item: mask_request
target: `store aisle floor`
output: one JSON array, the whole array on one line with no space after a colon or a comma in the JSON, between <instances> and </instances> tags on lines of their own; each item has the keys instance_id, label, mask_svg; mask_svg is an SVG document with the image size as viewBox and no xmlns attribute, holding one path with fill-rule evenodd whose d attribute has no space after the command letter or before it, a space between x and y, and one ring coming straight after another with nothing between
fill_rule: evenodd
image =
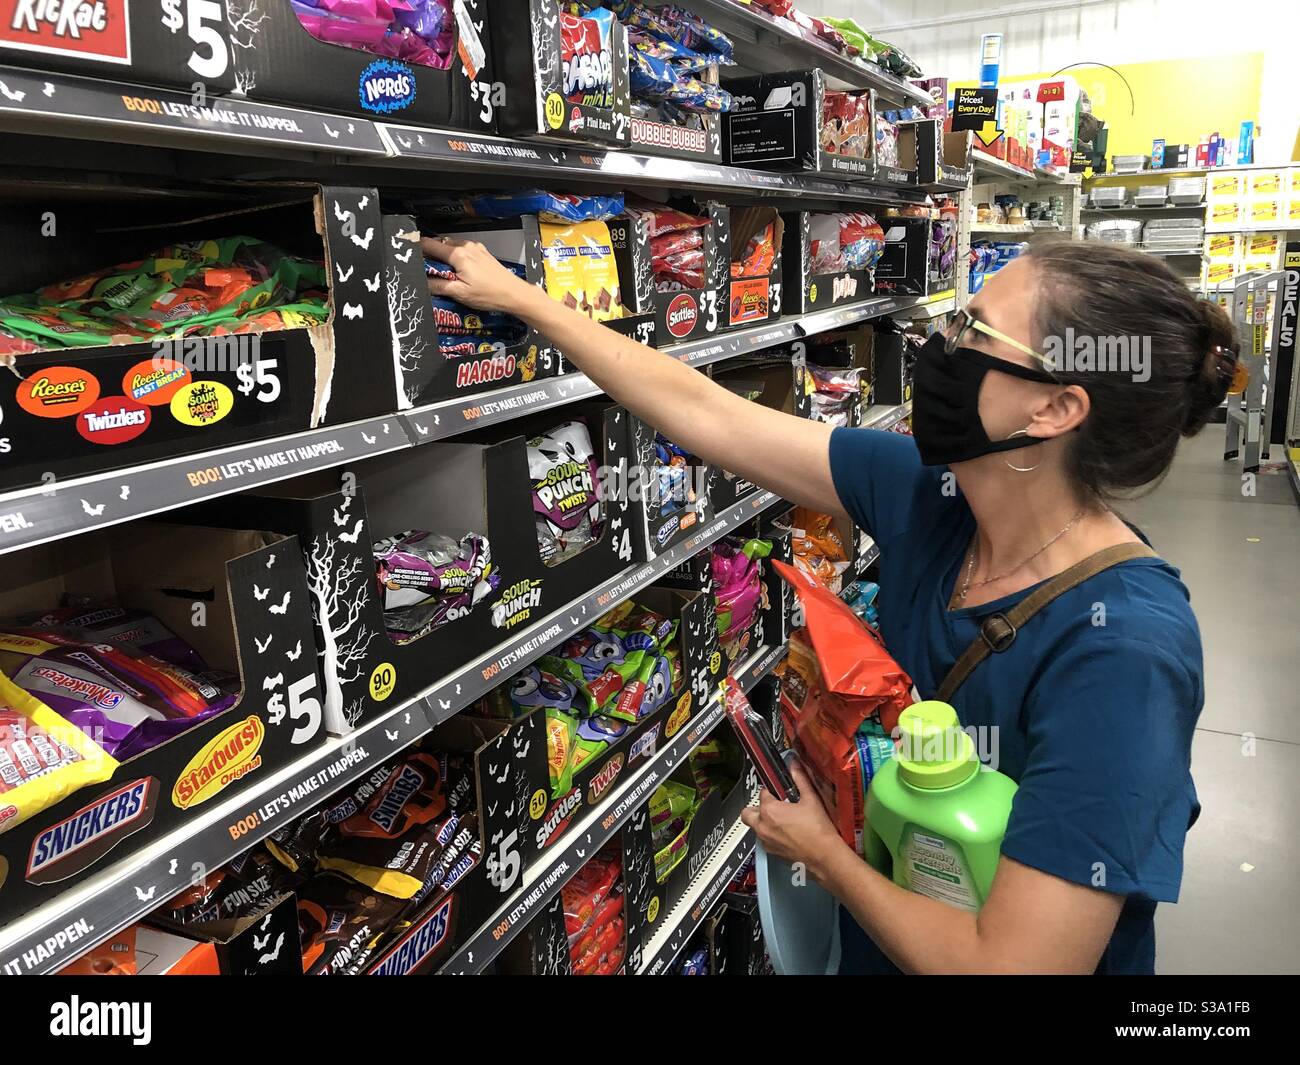
<instances>
[{"instance_id":1,"label":"store aisle floor","mask_svg":"<svg viewBox=\"0 0 1300 1065\"><path fill-rule=\"evenodd\" d=\"M1202 632L1206 663L1206 704L1193 746L1193 773L1204 811L1188 838L1181 900L1177 906L1160 906L1157 918L1157 972L1161 974L1208 973L1292 973L1300 971L1300 909L1295 888L1300 879L1300 657L1300 512L1285 474L1258 476L1254 498L1243 497L1241 464L1222 461L1224 427L1211 425L1196 439L1185 441L1168 478L1152 495L1118 508L1147 534L1158 552L1182 570Z\"/></svg>"}]
</instances>

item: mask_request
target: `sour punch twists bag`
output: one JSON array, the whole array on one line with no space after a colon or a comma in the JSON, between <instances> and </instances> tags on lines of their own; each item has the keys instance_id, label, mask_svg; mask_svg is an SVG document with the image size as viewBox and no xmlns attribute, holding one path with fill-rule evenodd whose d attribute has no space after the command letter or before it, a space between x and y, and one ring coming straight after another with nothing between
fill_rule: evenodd
<instances>
[{"instance_id":1,"label":"sour punch twists bag","mask_svg":"<svg viewBox=\"0 0 1300 1065\"><path fill-rule=\"evenodd\" d=\"M604 509L596 493L597 462L586 424L574 421L562 424L550 432L530 439L527 448L537 538L542 561L547 565L559 565L600 541L604 531Z\"/></svg>"},{"instance_id":2,"label":"sour punch twists bag","mask_svg":"<svg viewBox=\"0 0 1300 1065\"><path fill-rule=\"evenodd\" d=\"M466 613L497 587L500 578L492 562L490 547L486 538L470 532L458 541L436 533L411 531L376 543L373 548L378 580L383 596L386 625L396 642L406 642Z\"/></svg>"}]
</instances>

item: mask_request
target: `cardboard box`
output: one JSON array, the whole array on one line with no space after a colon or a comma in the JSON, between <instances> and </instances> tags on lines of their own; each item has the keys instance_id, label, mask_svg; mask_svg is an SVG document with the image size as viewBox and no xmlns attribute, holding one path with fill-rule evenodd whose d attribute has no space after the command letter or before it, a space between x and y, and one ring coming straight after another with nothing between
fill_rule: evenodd
<instances>
[{"instance_id":1,"label":"cardboard box","mask_svg":"<svg viewBox=\"0 0 1300 1065\"><path fill-rule=\"evenodd\" d=\"M648 869L650 873L642 918L651 935L656 930L661 918L671 912L689 888L691 882L714 855L728 832L738 819L741 811L758 793L758 777L729 728L719 727L711 736L719 741L723 754L724 772L736 782L727 791L715 790L699 804L689 824L679 839L684 843L676 864L665 872L656 870L656 851L649 817L638 817L624 830L631 838L624 844L625 872ZM694 788L689 763L675 769L670 779ZM641 810L648 811L649 802Z\"/></svg>"},{"instance_id":2,"label":"cardboard box","mask_svg":"<svg viewBox=\"0 0 1300 1065\"><path fill-rule=\"evenodd\" d=\"M912 296L924 296L930 291L930 274L929 267L931 218L892 217L879 219L885 232L885 249L874 273L876 289L881 294Z\"/></svg>"},{"instance_id":3,"label":"cardboard box","mask_svg":"<svg viewBox=\"0 0 1300 1065\"><path fill-rule=\"evenodd\" d=\"M752 401L792 415L798 411L793 364L788 354L778 350L759 353L754 358L715 365L710 370L714 380L735 392L752 396ZM759 489L753 482L725 471L711 481L711 495L715 513L722 513Z\"/></svg>"},{"instance_id":4,"label":"cardboard box","mask_svg":"<svg viewBox=\"0 0 1300 1065\"><path fill-rule=\"evenodd\" d=\"M1206 225L1208 229L1222 228L1241 225L1246 219L1245 206L1242 200L1236 199L1223 199L1210 202L1208 206L1208 214L1206 220Z\"/></svg>"},{"instance_id":5,"label":"cardboard box","mask_svg":"<svg viewBox=\"0 0 1300 1065\"><path fill-rule=\"evenodd\" d=\"M823 103L827 89L822 71L814 69L726 79L722 85L733 95L733 109L722 116L724 160L732 166L761 169L821 171L845 179L874 180L878 177L874 156L876 129L876 102L874 90L862 90L857 94L868 98L871 124L868 140L871 152L859 157L826 150L822 127Z\"/></svg>"},{"instance_id":6,"label":"cardboard box","mask_svg":"<svg viewBox=\"0 0 1300 1065\"><path fill-rule=\"evenodd\" d=\"M960 184L969 181L971 170L972 132L944 133L941 122L931 119L921 120L908 120L898 123L900 134L900 162L908 169L906 161L914 160L915 181L922 187L939 182Z\"/></svg>"},{"instance_id":7,"label":"cardboard box","mask_svg":"<svg viewBox=\"0 0 1300 1065\"><path fill-rule=\"evenodd\" d=\"M1211 260L1232 260L1240 256L1244 239L1242 234L1238 232L1230 233L1211 233L1206 236L1205 254Z\"/></svg>"},{"instance_id":8,"label":"cardboard box","mask_svg":"<svg viewBox=\"0 0 1300 1065\"><path fill-rule=\"evenodd\" d=\"M492 65L504 84L504 103L496 113L499 133L509 136L528 136L626 146L630 143L630 99L627 30L615 20L608 53L598 57L599 66L612 74L612 107L592 106L568 98L581 93L586 76L584 67L566 70L561 55L561 4L556 0L486 0L488 21L499 30L490 38L493 50Z\"/></svg>"},{"instance_id":9,"label":"cardboard box","mask_svg":"<svg viewBox=\"0 0 1300 1065\"><path fill-rule=\"evenodd\" d=\"M1241 272L1241 258L1239 254L1229 258L1223 258L1207 261L1204 265L1202 271L1202 285L1217 285L1230 280L1237 274Z\"/></svg>"},{"instance_id":10,"label":"cardboard box","mask_svg":"<svg viewBox=\"0 0 1300 1065\"><path fill-rule=\"evenodd\" d=\"M0 199L12 202L0 215L0 233L11 253L0 267L0 293L20 293L147 255L169 243L248 234L298 256L322 259L329 278L329 319L323 324L223 336L187 337L70 348L14 356L13 372L0 374L0 449L6 453L0 490L37 484L52 474L60 480L384 414L408 405L398 368L409 355L378 280L386 274L396 286L416 284L407 271L420 264L393 264L380 237L386 226L375 189L287 185L193 186L178 188L42 185L0 187ZM69 404L49 389L81 388L79 401ZM52 230L40 218L53 207L58 227Z\"/></svg>"},{"instance_id":11,"label":"cardboard box","mask_svg":"<svg viewBox=\"0 0 1300 1065\"><path fill-rule=\"evenodd\" d=\"M1257 197L1250 201L1249 216L1244 220L1253 226L1276 225L1281 223L1285 209L1282 199L1275 197Z\"/></svg>"},{"instance_id":12,"label":"cardboard box","mask_svg":"<svg viewBox=\"0 0 1300 1065\"><path fill-rule=\"evenodd\" d=\"M14 919L186 823L219 796L223 801L265 781L324 740L323 692L317 678L308 584L297 542L250 528L208 528L141 521L68 540L61 540L0 557L0 617L39 614L58 606L65 592L148 612L194 648L210 667L239 674L242 693L230 708L121 763L106 781L81 788L0 835L0 923ZM45 645L6 639L19 660ZM230 827L235 840L244 829Z\"/></svg>"},{"instance_id":13,"label":"cardboard box","mask_svg":"<svg viewBox=\"0 0 1300 1065\"><path fill-rule=\"evenodd\" d=\"M664 466L656 455L656 429L629 412L621 422L628 435L627 453L630 457L627 488L641 496L643 521L639 531L635 553L638 561L649 561L670 550L717 513L711 497L714 482L719 475L716 468L692 456L685 467Z\"/></svg>"},{"instance_id":14,"label":"cardboard box","mask_svg":"<svg viewBox=\"0 0 1300 1065\"><path fill-rule=\"evenodd\" d=\"M822 272L815 267L813 252L814 242L828 240L838 244L841 215L800 211L783 216L784 239L782 248L783 268L787 289L788 304L792 313L803 313L867 299L875 291L872 269L849 269L833 272Z\"/></svg>"},{"instance_id":15,"label":"cardboard box","mask_svg":"<svg viewBox=\"0 0 1300 1065\"><path fill-rule=\"evenodd\" d=\"M0 62L129 83L200 92L211 107L228 95L368 118L393 118L418 125L492 132L492 108L479 98L490 93L495 74L488 59L491 47L485 0L462 0L465 17L459 19L449 69L439 70L317 40L306 31L288 3L247 0L206 0L202 3L162 0L157 6L116 0L80 5L75 32L62 25L58 5L25 5L23 0L0 0ZM143 96L140 107L153 103Z\"/></svg>"},{"instance_id":16,"label":"cardboard box","mask_svg":"<svg viewBox=\"0 0 1300 1065\"><path fill-rule=\"evenodd\" d=\"M257 913L242 918L190 923L172 920L161 912L150 915L137 936L136 951L138 959L151 949L158 950L155 962L138 975L152 975L161 970L169 975L225 975L242 976L265 975L302 975L302 959L296 898L291 894L283 894ZM190 944L181 957L171 960L174 949L186 943ZM154 930L167 936L167 940L150 935Z\"/></svg>"},{"instance_id":17,"label":"cardboard box","mask_svg":"<svg viewBox=\"0 0 1300 1065\"><path fill-rule=\"evenodd\" d=\"M784 246L784 223L782 217L773 207L741 207L731 209L731 254L734 262L742 255L749 240L770 222L773 226L773 237L776 253L771 271L765 275L728 277L726 323L728 328L749 326L779 318L782 313L783 269L781 250Z\"/></svg>"},{"instance_id":18,"label":"cardboard box","mask_svg":"<svg viewBox=\"0 0 1300 1065\"><path fill-rule=\"evenodd\" d=\"M1252 196L1274 198L1284 194L1288 191L1287 171L1279 169L1267 169L1245 172L1249 179L1249 191Z\"/></svg>"},{"instance_id":19,"label":"cardboard box","mask_svg":"<svg viewBox=\"0 0 1300 1065\"><path fill-rule=\"evenodd\" d=\"M537 538L527 451L528 438L579 418L586 422L598 466L616 469L625 458L626 435L617 424L625 412L606 401L596 401L446 442L384 455L351 467L340 492L338 473L330 471L267 487L264 494L235 495L212 504L227 514L255 514L273 528L298 535L306 560L308 585L316 611L327 722L342 732L390 706L412 698L466 662L509 640L512 634L579 597L633 563L633 529L641 520L640 503L624 495L603 499L604 531L599 541L577 555L552 566L543 561ZM458 538L471 531L487 537L499 582L494 591L464 614L407 643L391 640L375 584L374 542L409 529L430 530ZM585 481L584 464L574 461L574 478Z\"/></svg>"},{"instance_id":20,"label":"cardboard box","mask_svg":"<svg viewBox=\"0 0 1300 1065\"><path fill-rule=\"evenodd\" d=\"M630 120L630 134L629 145L632 150L643 154L717 163L722 161L722 115L700 115L700 128L693 128L636 117L634 113Z\"/></svg>"},{"instance_id":21,"label":"cardboard box","mask_svg":"<svg viewBox=\"0 0 1300 1065\"><path fill-rule=\"evenodd\" d=\"M442 748L475 756L479 818L486 867L497 869L496 877L486 877L475 889L487 893L482 909L491 913L519 883L521 878L599 802L694 720L723 677L712 601L699 591L655 587L638 592L633 601L678 620L677 644L682 663L685 688L667 695L656 708L611 743L574 773L571 787L559 796L553 791L549 774L545 711L540 709L514 721L497 720L463 712L438 726L433 741Z\"/></svg>"},{"instance_id":22,"label":"cardboard box","mask_svg":"<svg viewBox=\"0 0 1300 1065\"><path fill-rule=\"evenodd\" d=\"M1211 201L1234 200L1248 193L1248 186L1245 172L1236 171L1224 173L1214 172L1207 176L1207 199Z\"/></svg>"}]
</instances>

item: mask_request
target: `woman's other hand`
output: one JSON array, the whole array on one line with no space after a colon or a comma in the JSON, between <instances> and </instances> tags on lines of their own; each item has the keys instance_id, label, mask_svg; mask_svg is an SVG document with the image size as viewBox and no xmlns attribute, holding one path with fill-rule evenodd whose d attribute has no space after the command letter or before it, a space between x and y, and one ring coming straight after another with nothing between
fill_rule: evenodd
<instances>
[{"instance_id":1,"label":"woman's other hand","mask_svg":"<svg viewBox=\"0 0 1300 1065\"><path fill-rule=\"evenodd\" d=\"M802 862L814 879L820 879L828 864L828 858L847 847L824 809L815 786L801 766L793 764L791 770L801 797L797 803L782 802L765 790L761 792L758 807L746 807L740 816L745 824L753 829L767 853L792 863Z\"/></svg>"},{"instance_id":2,"label":"woman's other hand","mask_svg":"<svg viewBox=\"0 0 1300 1065\"><path fill-rule=\"evenodd\" d=\"M527 301L536 296L538 290L505 267L480 243L456 238L424 237L421 242L424 255L449 265L457 276L456 280L429 279L428 286L433 295L445 296L482 311L505 311L520 315Z\"/></svg>"}]
</instances>

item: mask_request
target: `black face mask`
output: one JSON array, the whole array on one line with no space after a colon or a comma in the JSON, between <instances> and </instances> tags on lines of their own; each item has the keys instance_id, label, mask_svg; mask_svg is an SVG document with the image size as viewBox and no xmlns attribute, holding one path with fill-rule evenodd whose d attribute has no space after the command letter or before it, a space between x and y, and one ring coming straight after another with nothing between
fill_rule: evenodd
<instances>
[{"instance_id":1,"label":"black face mask","mask_svg":"<svg viewBox=\"0 0 1300 1065\"><path fill-rule=\"evenodd\" d=\"M978 406L980 387L986 373L991 371L1004 373L1034 382L1054 384L1060 383L1048 372L1022 366L970 348L958 347L950 354L945 351L946 337L936 332L920 348L914 371L912 429L923 463L928 466L950 465L992 453L1007 451L1041 443L1041 439L1023 435L1000 441L991 441L980 419Z\"/></svg>"}]
</instances>

